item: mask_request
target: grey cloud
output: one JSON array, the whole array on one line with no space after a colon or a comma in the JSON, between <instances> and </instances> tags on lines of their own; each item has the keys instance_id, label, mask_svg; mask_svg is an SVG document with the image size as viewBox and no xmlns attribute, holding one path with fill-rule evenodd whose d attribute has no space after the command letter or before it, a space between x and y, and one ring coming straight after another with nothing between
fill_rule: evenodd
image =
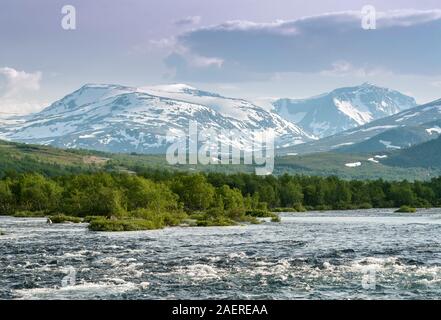
<instances>
[{"instance_id":1,"label":"grey cloud","mask_svg":"<svg viewBox=\"0 0 441 320\"><path fill-rule=\"evenodd\" d=\"M441 10L423 11L406 11L377 13L377 30L362 30L360 12L342 12L304 18L292 21L278 21L271 23L257 23L246 21L234 21L212 26L199 28L185 33L177 37L177 44L181 47L185 47L187 53L204 57L215 57L223 61L221 68L196 68L188 63L185 56L176 51L166 61L167 65L176 69L176 76L184 79L187 76L204 80L240 81L260 73L262 78L278 72L314 73L332 69L340 60L356 68L382 70L395 73L428 75L441 74L441 14Z\"/></svg>"},{"instance_id":2,"label":"grey cloud","mask_svg":"<svg viewBox=\"0 0 441 320\"><path fill-rule=\"evenodd\" d=\"M200 23L201 19L201 17L199 16L188 16L174 21L174 24L179 26L190 25L196 25Z\"/></svg>"}]
</instances>

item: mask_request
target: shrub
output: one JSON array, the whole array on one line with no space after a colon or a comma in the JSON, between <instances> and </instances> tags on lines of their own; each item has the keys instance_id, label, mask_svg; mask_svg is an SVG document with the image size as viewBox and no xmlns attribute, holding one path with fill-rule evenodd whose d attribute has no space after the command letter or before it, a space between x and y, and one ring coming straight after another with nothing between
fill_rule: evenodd
<instances>
[{"instance_id":1,"label":"shrub","mask_svg":"<svg viewBox=\"0 0 441 320\"><path fill-rule=\"evenodd\" d=\"M267 210L255 209L254 210L250 210L246 211L246 215L254 217L258 217L262 218L265 217L273 217L274 215L275 214Z\"/></svg>"},{"instance_id":2,"label":"shrub","mask_svg":"<svg viewBox=\"0 0 441 320\"><path fill-rule=\"evenodd\" d=\"M15 217L45 217L49 214L48 213L47 211L33 211L23 210L21 211L17 211L12 215Z\"/></svg>"},{"instance_id":3,"label":"shrub","mask_svg":"<svg viewBox=\"0 0 441 320\"><path fill-rule=\"evenodd\" d=\"M64 223L68 222L73 223L81 223L82 221L82 219L78 217L68 216L61 214L57 215L51 216L48 217L51 219L52 223Z\"/></svg>"},{"instance_id":4,"label":"shrub","mask_svg":"<svg viewBox=\"0 0 441 320\"><path fill-rule=\"evenodd\" d=\"M359 209L371 209L372 207L373 206L369 203L363 203L359 205L358 208Z\"/></svg>"},{"instance_id":5,"label":"shrub","mask_svg":"<svg viewBox=\"0 0 441 320\"><path fill-rule=\"evenodd\" d=\"M275 208L271 211L276 212L296 212L298 211L294 208L288 207L289 208L285 207L277 207L279 208Z\"/></svg>"},{"instance_id":6,"label":"shrub","mask_svg":"<svg viewBox=\"0 0 441 320\"><path fill-rule=\"evenodd\" d=\"M224 217L220 217L213 219L197 220L196 225L200 227L217 226L233 226L238 224L234 221L228 218Z\"/></svg>"},{"instance_id":7,"label":"shrub","mask_svg":"<svg viewBox=\"0 0 441 320\"><path fill-rule=\"evenodd\" d=\"M164 226L156 225L155 226L154 222L148 220L142 219L129 219L115 220L107 219L103 217L99 217L101 218L92 219L89 225L89 229L92 231L107 231L111 232L120 231L135 231L146 230L159 229Z\"/></svg>"},{"instance_id":8,"label":"shrub","mask_svg":"<svg viewBox=\"0 0 441 320\"><path fill-rule=\"evenodd\" d=\"M397 210L394 212L407 213L414 213L416 212L416 208L411 207L404 205L402 206Z\"/></svg>"}]
</instances>

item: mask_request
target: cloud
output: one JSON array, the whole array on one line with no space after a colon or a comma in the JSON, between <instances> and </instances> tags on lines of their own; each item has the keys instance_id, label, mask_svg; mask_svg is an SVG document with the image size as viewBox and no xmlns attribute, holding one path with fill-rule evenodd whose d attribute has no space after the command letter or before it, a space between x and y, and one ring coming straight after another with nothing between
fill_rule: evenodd
<instances>
[{"instance_id":1,"label":"cloud","mask_svg":"<svg viewBox=\"0 0 441 320\"><path fill-rule=\"evenodd\" d=\"M441 88L441 81L434 81L430 83L433 87Z\"/></svg>"},{"instance_id":2,"label":"cloud","mask_svg":"<svg viewBox=\"0 0 441 320\"><path fill-rule=\"evenodd\" d=\"M376 30L363 30L362 25L362 13L354 11L324 14L290 21L278 21L267 23L259 23L248 21L230 21L217 25L202 27L186 32L176 37L174 47L179 49L170 53L166 60L168 66L175 69L177 78L184 78L190 76L192 80L235 81L245 81L253 77L269 79L275 74L281 72L314 73L353 73L360 76L384 72L400 74L430 75L441 74L441 32L441 10L422 11L404 10L377 13ZM191 61L191 57L213 57L222 62L222 68L205 68L205 72L198 71L192 74L192 69L198 67Z\"/></svg>"},{"instance_id":3,"label":"cloud","mask_svg":"<svg viewBox=\"0 0 441 320\"><path fill-rule=\"evenodd\" d=\"M392 72L379 68L373 68L355 67L350 63L346 61L337 61L332 64L330 69L322 71L318 74L326 76L342 77L346 76L361 77L371 77L381 75L390 75Z\"/></svg>"},{"instance_id":4,"label":"cloud","mask_svg":"<svg viewBox=\"0 0 441 320\"><path fill-rule=\"evenodd\" d=\"M0 111L2 114L15 113L27 113L35 111L39 109L42 106L32 98L32 94L37 93L40 89L40 84L42 76L41 72L30 73L23 71L19 71L9 67L2 67L0 70Z\"/></svg>"},{"instance_id":5,"label":"cloud","mask_svg":"<svg viewBox=\"0 0 441 320\"><path fill-rule=\"evenodd\" d=\"M199 16L188 16L174 21L174 24L178 26L195 25L199 24L201 20L201 17Z\"/></svg>"},{"instance_id":6,"label":"cloud","mask_svg":"<svg viewBox=\"0 0 441 320\"><path fill-rule=\"evenodd\" d=\"M6 81L4 88L0 88L0 92L4 91L3 92L3 97L13 97L20 94L24 91L36 91L40 89L41 72L32 73L28 73L23 71L18 71L12 68L4 67L0 69L0 76L4 77Z\"/></svg>"}]
</instances>

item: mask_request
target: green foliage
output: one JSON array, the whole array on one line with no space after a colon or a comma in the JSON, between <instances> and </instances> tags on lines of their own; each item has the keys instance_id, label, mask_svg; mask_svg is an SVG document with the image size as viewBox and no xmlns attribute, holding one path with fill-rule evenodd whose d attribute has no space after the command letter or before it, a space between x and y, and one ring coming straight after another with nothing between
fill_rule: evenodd
<instances>
[{"instance_id":1,"label":"green foliage","mask_svg":"<svg viewBox=\"0 0 441 320\"><path fill-rule=\"evenodd\" d=\"M17 199L20 204L22 209L32 211L53 210L58 207L61 199L62 188L57 183L38 174L23 174L18 180L15 186Z\"/></svg>"},{"instance_id":2,"label":"green foliage","mask_svg":"<svg viewBox=\"0 0 441 320\"><path fill-rule=\"evenodd\" d=\"M204 175L198 174L191 175L181 176L176 179L171 183L171 187L174 192L179 196L179 200L183 203L184 207L187 211L204 210L209 208L213 203L215 199L215 188L209 183L207 181Z\"/></svg>"},{"instance_id":3,"label":"green foliage","mask_svg":"<svg viewBox=\"0 0 441 320\"><path fill-rule=\"evenodd\" d=\"M189 218L198 225L230 225L241 222L258 223L258 217L278 218L272 211L281 212L301 212L307 210L332 210L405 206L412 207L432 207L441 206L441 178L435 178L429 181L419 182L374 180L376 181L343 180L336 177L284 176L279 177L259 176L241 173L230 175L217 173L201 174L193 174L178 172L167 172L162 175L157 171L140 175L101 172L75 175L65 175L52 178L33 173L13 174L0 180L0 214L8 214L25 217L37 217L58 214L63 215L60 221L66 221L64 216L79 217L92 224L92 230L107 229L124 230L141 228L146 229L180 225Z\"/></svg>"},{"instance_id":4,"label":"green foliage","mask_svg":"<svg viewBox=\"0 0 441 320\"><path fill-rule=\"evenodd\" d=\"M15 198L13 193L12 193L10 180L9 179L4 181L0 181L0 215L9 214L11 214L15 205Z\"/></svg>"},{"instance_id":5,"label":"green foliage","mask_svg":"<svg viewBox=\"0 0 441 320\"><path fill-rule=\"evenodd\" d=\"M165 227L150 220L138 219L127 219L115 220L107 219L103 217L99 217L91 220L88 228L92 231L106 231L110 232L119 231L133 231L148 230L159 229Z\"/></svg>"},{"instance_id":6,"label":"green foliage","mask_svg":"<svg viewBox=\"0 0 441 320\"><path fill-rule=\"evenodd\" d=\"M238 224L233 220L225 217L212 218L208 218L208 217L205 219L201 219L197 220L196 225L201 227L218 226L233 226Z\"/></svg>"},{"instance_id":7,"label":"green foliage","mask_svg":"<svg viewBox=\"0 0 441 320\"><path fill-rule=\"evenodd\" d=\"M68 216L60 214L58 215L54 215L49 217L53 224L54 223L64 223L68 222L75 223L81 223L82 221L82 219L78 217Z\"/></svg>"},{"instance_id":8,"label":"green foliage","mask_svg":"<svg viewBox=\"0 0 441 320\"><path fill-rule=\"evenodd\" d=\"M267 210L255 209L254 210L250 210L246 211L246 215L256 217L261 217L259 218L266 217L273 217L275 214Z\"/></svg>"},{"instance_id":9,"label":"green foliage","mask_svg":"<svg viewBox=\"0 0 441 320\"><path fill-rule=\"evenodd\" d=\"M27 218L34 217L32 218L41 217L45 217L49 214L48 213L47 211L32 211L23 210L19 211L15 211L13 214L14 217L20 217Z\"/></svg>"},{"instance_id":10,"label":"green foliage","mask_svg":"<svg viewBox=\"0 0 441 320\"><path fill-rule=\"evenodd\" d=\"M416 212L416 208L411 207L404 205L402 206L397 210L394 212L407 213L414 213Z\"/></svg>"}]
</instances>

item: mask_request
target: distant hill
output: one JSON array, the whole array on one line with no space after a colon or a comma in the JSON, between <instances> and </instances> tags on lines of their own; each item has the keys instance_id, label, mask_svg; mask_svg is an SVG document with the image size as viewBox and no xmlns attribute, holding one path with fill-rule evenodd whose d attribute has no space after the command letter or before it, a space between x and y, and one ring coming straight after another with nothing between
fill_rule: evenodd
<instances>
[{"instance_id":1,"label":"distant hill","mask_svg":"<svg viewBox=\"0 0 441 320\"><path fill-rule=\"evenodd\" d=\"M411 167L434 168L441 169L441 136L439 138L402 150L393 154L387 159L383 163L391 166L400 167Z\"/></svg>"},{"instance_id":2,"label":"distant hill","mask_svg":"<svg viewBox=\"0 0 441 320\"><path fill-rule=\"evenodd\" d=\"M113 171L125 173L131 173L136 172L142 174L156 172L160 175L164 175L164 170L176 170L186 172L193 172L254 173L254 167L250 165L186 165L172 166L167 163L164 155L122 154L115 154L84 150L60 149L47 146L30 145L18 143L5 142L0 140L0 179L7 174L27 172L37 172L49 176L54 176L84 172L103 171ZM375 179L382 178L386 180L398 180L402 179L415 180L426 180L441 174L441 168L403 168L386 164L386 154L376 158L374 154L322 153L307 155L276 157L273 175L290 174L299 174L313 176L337 176L347 179Z\"/></svg>"},{"instance_id":3,"label":"distant hill","mask_svg":"<svg viewBox=\"0 0 441 320\"><path fill-rule=\"evenodd\" d=\"M63 150L45 146L30 145L3 141L0 140L0 177L3 177L6 173L36 172L50 176L89 171L96 170L104 165L107 160L94 152Z\"/></svg>"},{"instance_id":4,"label":"distant hill","mask_svg":"<svg viewBox=\"0 0 441 320\"><path fill-rule=\"evenodd\" d=\"M337 148L336 151L341 152L356 152L354 153L378 152L404 149L434 139L438 138L441 133L441 120L437 120L415 126L404 126L388 130L364 141L354 144Z\"/></svg>"}]
</instances>

